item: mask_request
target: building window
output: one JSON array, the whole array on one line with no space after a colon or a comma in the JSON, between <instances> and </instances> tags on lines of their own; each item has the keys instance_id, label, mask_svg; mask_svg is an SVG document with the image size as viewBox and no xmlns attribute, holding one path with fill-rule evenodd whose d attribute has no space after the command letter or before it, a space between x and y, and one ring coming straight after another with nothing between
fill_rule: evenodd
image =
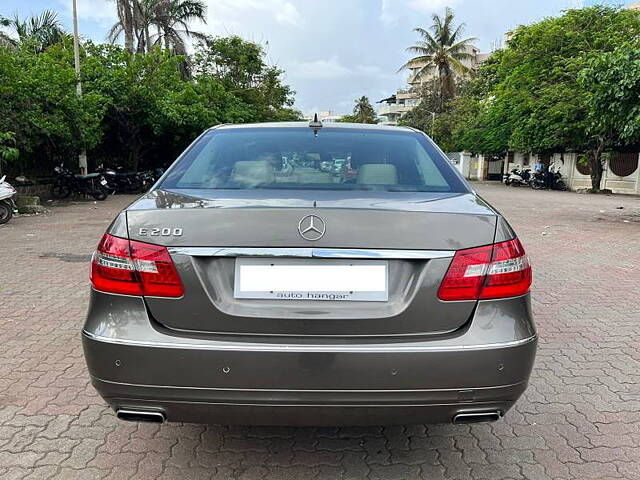
<instances>
[{"instance_id":1,"label":"building window","mask_svg":"<svg viewBox=\"0 0 640 480\"><path fill-rule=\"evenodd\" d=\"M530 164L530 153L523 153L523 167L525 166L529 166Z\"/></svg>"},{"instance_id":2,"label":"building window","mask_svg":"<svg viewBox=\"0 0 640 480\"><path fill-rule=\"evenodd\" d=\"M620 177L625 177L634 173L638 166L638 152L613 152L610 157L609 162L609 168L612 173Z\"/></svg>"}]
</instances>

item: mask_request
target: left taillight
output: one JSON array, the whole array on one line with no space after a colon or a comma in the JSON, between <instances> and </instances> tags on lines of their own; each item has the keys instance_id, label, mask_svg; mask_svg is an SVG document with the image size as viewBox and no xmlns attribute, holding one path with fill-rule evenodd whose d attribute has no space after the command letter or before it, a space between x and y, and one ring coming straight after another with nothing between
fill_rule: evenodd
<instances>
[{"instance_id":1,"label":"left taillight","mask_svg":"<svg viewBox=\"0 0 640 480\"><path fill-rule=\"evenodd\" d=\"M91 277L91 283L96 290L111 293L134 295L138 296L142 295L160 297L181 297L184 292L181 280L173 262L166 248L161 246L129 240L105 234L100 242L92 260Z\"/></svg>"}]
</instances>

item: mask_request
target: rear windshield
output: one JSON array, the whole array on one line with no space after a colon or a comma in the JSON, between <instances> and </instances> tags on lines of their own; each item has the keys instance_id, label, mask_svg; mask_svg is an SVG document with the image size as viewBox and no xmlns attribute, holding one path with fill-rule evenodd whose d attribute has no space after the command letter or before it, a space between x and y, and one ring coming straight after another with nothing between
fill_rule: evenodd
<instances>
[{"instance_id":1,"label":"rear windshield","mask_svg":"<svg viewBox=\"0 0 640 480\"><path fill-rule=\"evenodd\" d=\"M291 189L322 190L367 190L445 192L468 192L467 188L455 173L449 162L423 135L413 132L348 129L332 129L326 126L315 135L313 130L305 128L245 128L212 130L201 137L172 168L159 188L168 189Z\"/></svg>"}]
</instances>

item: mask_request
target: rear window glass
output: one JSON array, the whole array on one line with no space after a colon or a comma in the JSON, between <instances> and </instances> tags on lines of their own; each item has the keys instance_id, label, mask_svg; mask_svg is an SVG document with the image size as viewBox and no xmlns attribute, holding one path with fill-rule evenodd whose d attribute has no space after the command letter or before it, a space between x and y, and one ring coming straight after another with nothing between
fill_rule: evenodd
<instances>
[{"instance_id":1,"label":"rear window glass","mask_svg":"<svg viewBox=\"0 0 640 480\"><path fill-rule=\"evenodd\" d=\"M295 189L466 192L467 188L454 172L449 162L423 135L412 132L348 129L333 129L325 127L316 134L309 128L245 128L212 130L201 137L171 170L160 186L165 189Z\"/></svg>"}]
</instances>

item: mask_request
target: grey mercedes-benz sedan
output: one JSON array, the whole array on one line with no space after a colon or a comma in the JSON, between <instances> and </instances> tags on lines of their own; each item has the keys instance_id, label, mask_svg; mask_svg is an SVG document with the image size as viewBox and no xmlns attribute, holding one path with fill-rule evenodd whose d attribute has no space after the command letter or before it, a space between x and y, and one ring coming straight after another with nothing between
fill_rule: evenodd
<instances>
[{"instance_id":1,"label":"grey mercedes-benz sedan","mask_svg":"<svg viewBox=\"0 0 640 480\"><path fill-rule=\"evenodd\" d=\"M531 268L523 247L506 220L468 185L448 159L424 133L409 128L298 122L220 126L207 130L189 146L151 190L119 214L103 236L92 259L90 308L82 334L86 360L93 385L122 420L161 422L165 420L225 424L338 425L494 421L504 415L526 389L538 342L530 307Z\"/></svg>"}]
</instances>

